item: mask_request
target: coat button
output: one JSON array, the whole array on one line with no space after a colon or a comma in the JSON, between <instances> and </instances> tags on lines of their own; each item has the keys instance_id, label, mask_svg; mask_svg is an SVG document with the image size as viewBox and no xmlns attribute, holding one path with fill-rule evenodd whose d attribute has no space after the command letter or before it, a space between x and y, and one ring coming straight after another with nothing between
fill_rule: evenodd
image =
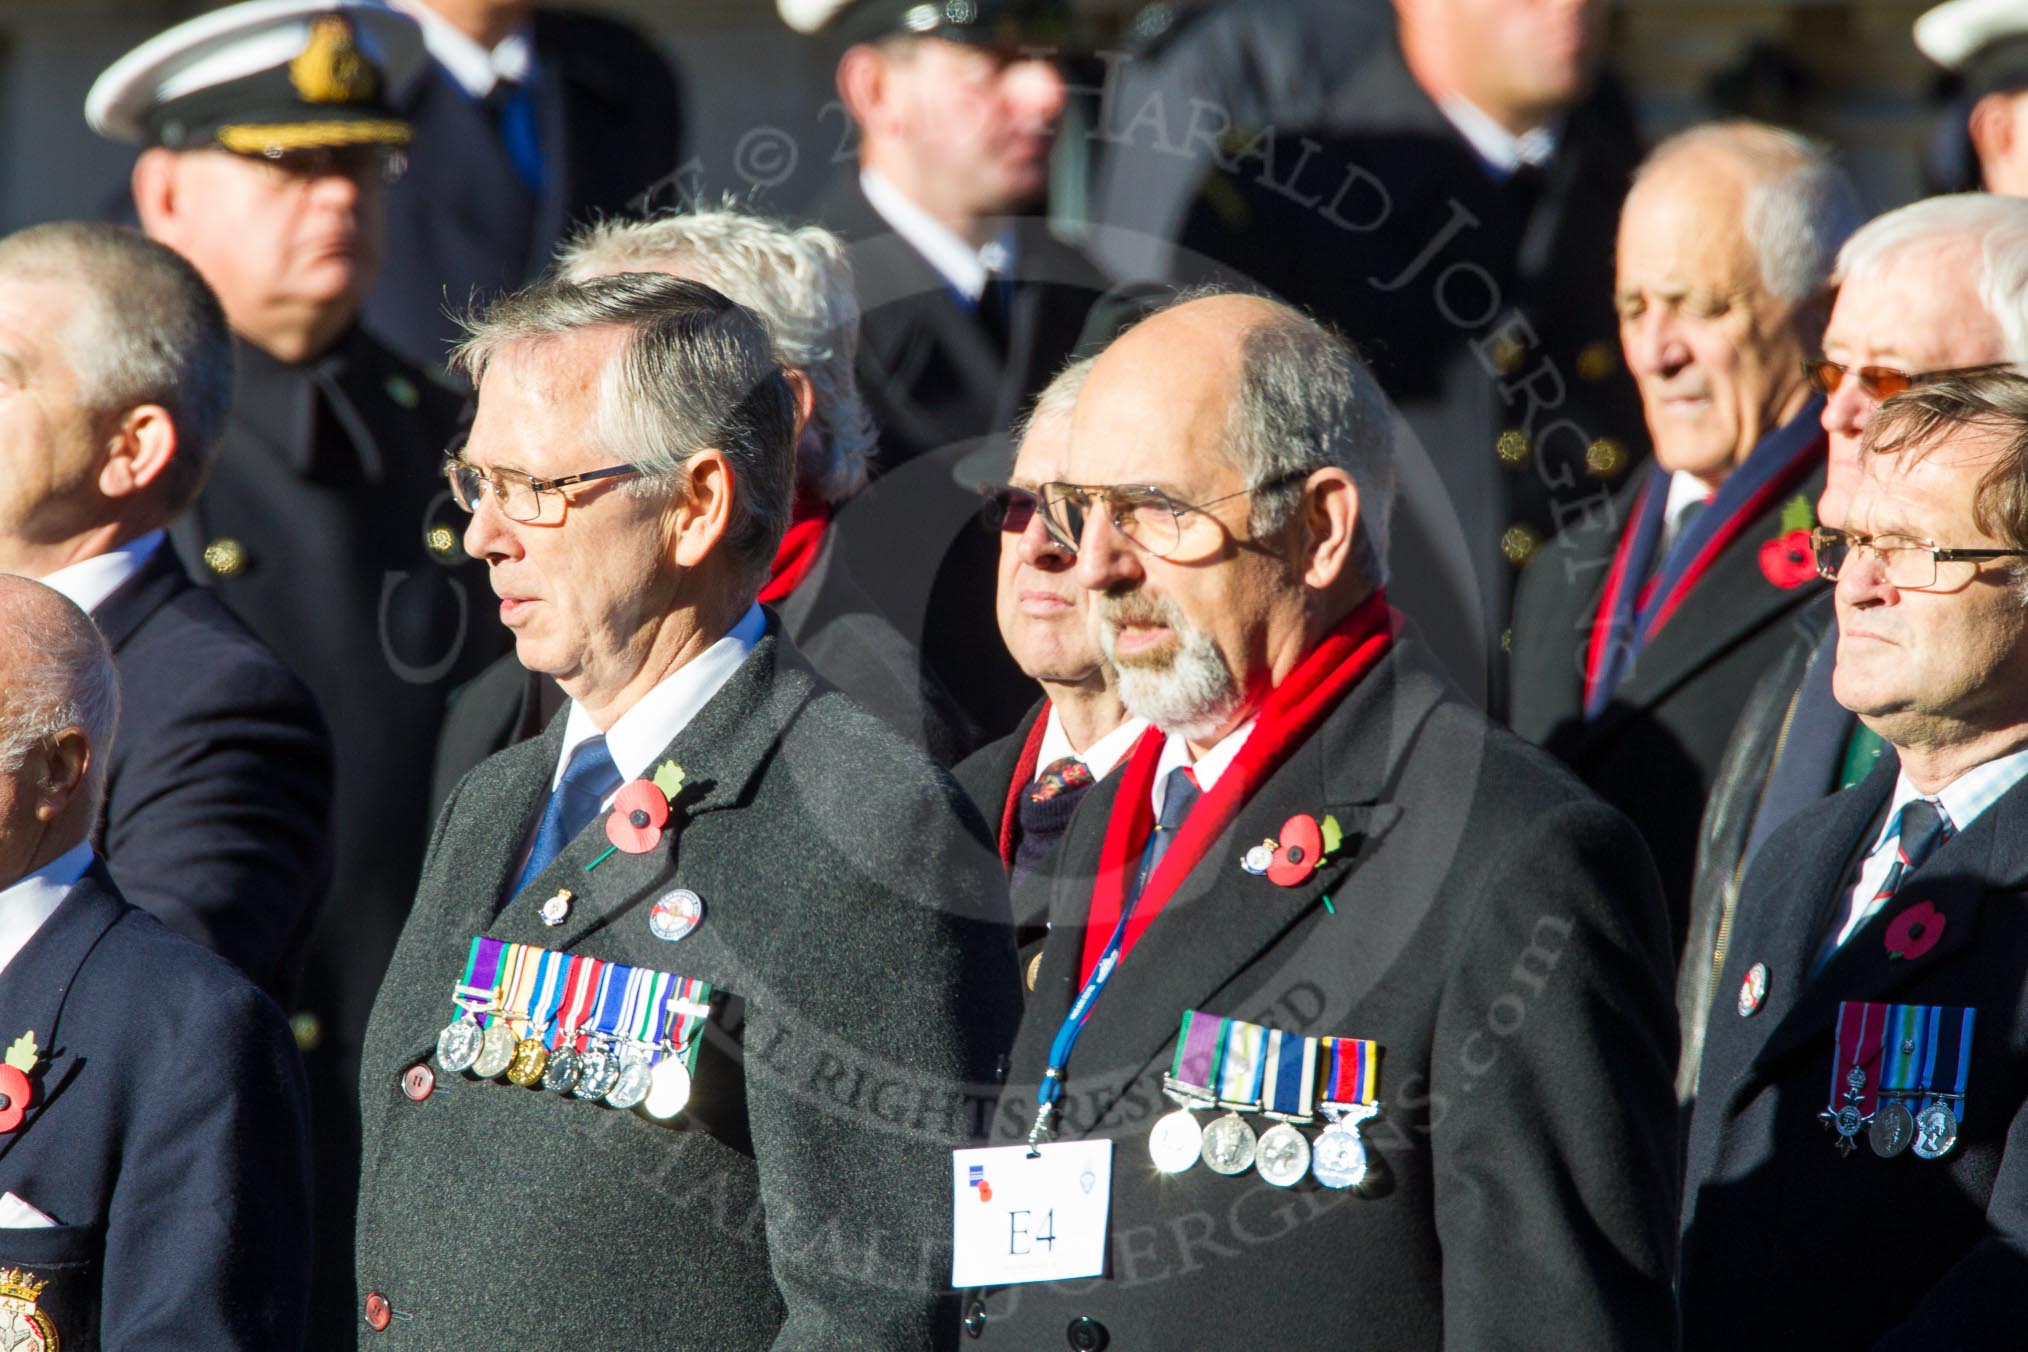
<instances>
[{"instance_id":1,"label":"coat button","mask_svg":"<svg viewBox=\"0 0 2028 1352\"><path fill-rule=\"evenodd\" d=\"M249 560L245 547L237 539L221 538L208 543L202 551L203 562L217 577L233 577L245 571Z\"/></svg>"},{"instance_id":2,"label":"coat button","mask_svg":"<svg viewBox=\"0 0 2028 1352\"><path fill-rule=\"evenodd\" d=\"M1104 1325L1088 1316L1080 1316L1072 1321L1067 1328L1067 1343L1074 1352L1100 1352L1109 1345L1109 1335Z\"/></svg>"},{"instance_id":3,"label":"coat button","mask_svg":"<svg viewBox=\"0 0 2028 1352\"><path fill-rule=\"evenodd\" d=\"M384 1295L376 1291L367 1293L364 1302L364 1313L367 1324L375 1332L384 1331L389 1325L392 1319L392 1307Z\"/></svg>"},{"instance_id":4,"label":"coat button","mask_svg":"<svg viewBox=\"0 0 2028 1352\"><path fill-rule=\"evenodd\" d=\"M968 1305L963 1321L963 1327L967 1335L975 1339L982 1336L987 1318L983 1301L975 1297Z\"/></svg>"},{"instance_id":5,"label":"coat button","mask_svg":"<svg viewBox=\"0 0 2028 1352\"><path fill-rule=\"evenodd\" d=\"M435 1085L434 1073L426 1063L419 1063L412 1066L403 1074L401 1084L403 1093L412 1101L420 1103L428 1098L433 1092Z\"/></svg>"}]
</instances>

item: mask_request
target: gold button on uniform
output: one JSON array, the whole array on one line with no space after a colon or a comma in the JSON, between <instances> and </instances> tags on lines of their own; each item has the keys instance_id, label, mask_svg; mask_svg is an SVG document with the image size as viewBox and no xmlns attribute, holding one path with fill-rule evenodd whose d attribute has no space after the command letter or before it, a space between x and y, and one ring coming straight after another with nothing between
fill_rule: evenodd
<instances>
[{"instance_id":1,"label":"gold button on uniform","mask_svg":"<svg viewBox=\"0 0 2028 1352\"><path fill-rule=\"evenodd\" d=\"M1496 454L1502 463L1512 468L1526 464L1530 453L1529 441L1525 433L1518 429L1507 429L1498 435L1495 445Z\"/></svg>"},{"instance_id":2,"label":"gold button on uniform","mask_svg":"<svg viewBox=\"0 0 2028 1352\"><path fill-rule=\"evenodd\" d=\"M1504 331L1493 340L1487 354L1496 370L1502 374L1512 374L1520 365L1527 351L1526 345L1510 331Z\"/></svg>"},{"instance_id":3,"label":"gold button on uniform","mask_svg":"<svg viewBox=\"0 0 2028 1352\"><path fill-rule=\"evenodd\" d=\"M209 570L215 575L221 577L232 577L244 572L249 561L245 547L235 539L225 537L213 541L206 545L202 552L202 559Z\"/></svg>"},{"instance_id":4,"label":"gold button on uniform","mask_svg":"<svg viewBox=\"0 0 2028 1352\"><path fill-rule=\"evenodd\" d=\"M440 558L447 557L458 547L458 535L450 526L440 524L430 528L426 533L425 544L429 551Z\"/></svg>"},{"instance_id":5,"label":"gold button on uniform","mask_svg":"<svg viewBox=\"0 0 2028 1352\"><path fill-rule=\"evenodd\" d=\"M1500 545L1502 553L1510 563L1517 567L1524 567L1531 561L1541 544L1541 536L1537 530L1527 524L1516 524L1508 528L1501 536Z\"/></svg>"},{"instance_id":6,"label":"gold button on uniform","mask_svg":"<svg viewBox=\"0 0 2028 1352\"><path fill-rule=\"evenodd\" d=\"M1588 474L1600 479L1615 477L1625 469L1629 456L1623 444L1613 438L1601 438L1588 445L1585 456L1585 467Z\"/></svg>"},{"instance_id":7,"label":"gold button on uniform","mask_svg":"<svg viewBox=\"0 0 2028 1352\"><path fill-rule=\"evenodd\" d=\"M1617 367L1617 349L1613 341L1601 339L1586 345L1578 354L1575 365L1578 376L1585 381L1593 383L1607 379Z\"/></svg>"}]
</instances>

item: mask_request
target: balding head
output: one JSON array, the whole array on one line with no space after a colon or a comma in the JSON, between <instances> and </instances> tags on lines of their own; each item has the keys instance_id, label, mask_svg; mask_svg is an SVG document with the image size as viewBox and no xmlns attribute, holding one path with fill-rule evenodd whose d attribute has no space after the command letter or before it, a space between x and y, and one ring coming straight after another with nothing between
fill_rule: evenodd
<instances>
[{"instance_id":1,"label":"balding head","mask_svg":"<svg viewBox=\"0 0 2028 1352\"><path fill-rule=\"evenodd\" d=\"M1187 300L1155 314L1120 337L1095 363L1073 413L1066 477L1075 485L1113 488L1111 512L1090 511L1081 533L1077 577L1095 596L1094 615L1101 643L1118 668L1127 710L1194 740L1237 725L1298 658L1382 580L1394 470L1390 419L1379 389L1344 341L1288 307L1257 297L1221 294ZM1143 485L1157 489L1167 500L1132 491Z\"/></svg>"},{"instance_id":2,"label":"balding head","mask_svg":"<svg viewBox=\"0 0 2028 1352\"><path fill-rule=\"evenodd\" d=\"M0 731L0 888L11 884L88 838L96 820L119 709L118 681L107 644L89 616L55 590L22 577L0 574Z\"/></svg>"}]
</instances>

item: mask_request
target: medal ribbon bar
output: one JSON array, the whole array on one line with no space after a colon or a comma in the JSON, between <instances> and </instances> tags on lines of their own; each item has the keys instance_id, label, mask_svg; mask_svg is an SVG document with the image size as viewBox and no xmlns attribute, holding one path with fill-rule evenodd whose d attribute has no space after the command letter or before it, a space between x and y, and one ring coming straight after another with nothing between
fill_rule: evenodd
<instances>
[{"instance_id":1,"label":"medal ribbon bar","mask_svg":"<svg viewBox=\"0 0 2028 1352\"><path fill-rule=\"evenodd\" d=\"M1262 1104L1264 1115L1285 1121L1307 1123L1315 1119L1314 1098L1316 1085L1317 1040L1274 1029L1269 1032Z\"/></svg>"},{"instance_id":2,"label":"medal ribbon bar","mask_svg":"<svg viewBox=\"0 0 2028 1352\"><path fill-rule=\"evenodd\" d=\"M1882 1003L1840 1002L1837 1024L1837 1054L1832 1065L1828 1110L1834 1116L1848 1104L1857 1107L1862 1119L1871 1116L1878 1106L1878 1074L1876 1065L1882 1053L1882 1036L1890 1007ZM1875 1067L1875 1074L1867 1074L1868 1067Z\"/></svg>"},{"instance_id":3,"label":"medal ribbon bar","mask_svg":"<svg viewBox=\"0 0 2028 1352\"><path fill-rule=\"evenodd\" d=\"M1916 1092L1925 1075L1925 1064L1933 1055L1933 1019L1936 1007L1914 1005L1893 1005L1888 1007L1881 1054L1879 1092L1881 1097L1908 1097Z\"/></svg>"},{"instance_id":4,"label":"medal ribbon bar","mask_svg":"<svg viewBox=\"0 0 2028 1352\"><path fill-rule=\"evenodd\" d=\"M1377 1100L1381 1054L1381 1047L1373 1040L1327 1037L1323 1039L1326 1054L1323 1105L1328 1109L1347 1109L1375 1104Z\"/></svg>"},{"instance_id":5,"label":"medal ribbon bar","mask_svg":"<svg viewBox=\"0 0 2028 1352\"><path fill-rule=\"evenodd\" d=\"M1222 1027L1222 1055L1216 1088L1219 1105L1236 1111L1254 1111L1260 1108L1268 1030L1263 1026L1236 1019L1226 1019Z\"/></svg>"},{"instance_id":6,"label":"medal ribbon bar","mask_svg":"<svg viewBox=\"0 0 2028 1352\"><path fill-rule=\"evenodd\" d=\"M1975 1016L1975 1009L1961 1007L1933 1007L1929 1039L1931 1050L1921 1087L1925 1100L1924 1109L1942 1100L1950 1104L1953 1116L1962 1119L1962 1112L1955 1105L1962 1102L1967 1081Z\"/></svg>"}]
</instances>

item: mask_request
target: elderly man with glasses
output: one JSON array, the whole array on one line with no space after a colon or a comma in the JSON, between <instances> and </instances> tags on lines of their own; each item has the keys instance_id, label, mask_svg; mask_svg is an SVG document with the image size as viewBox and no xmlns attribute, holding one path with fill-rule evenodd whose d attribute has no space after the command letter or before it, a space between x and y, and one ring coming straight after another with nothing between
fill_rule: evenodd
<instances>
[{"instance_id":1,"label":"elderly man with glasses","mask_svg":"<svg viewBox=\"0 0 2028 1352\"><path fill-rule=\"evenodd\" d=\"M1681 1286L1687 1345L1703 1349L1764 1345L1769 1329L1809 1327L1813 1346L1882 1348L1995 1347L2017 1344L2028 1305L2019 1277L2028 1223L2021 1141L2027 1131L2028 913L2028 572L2028 379L1990 373L1923 384L1886 401L1869 420L1841 529L1819 529L1818 567L1836 583L1837 644L1833 694L1889 746L1864 781L1807 807L1773 833L1748 874L1719 985L1731 998L1711 1016L1689 1134ZM1885 1223L1892 1242L1867 1242Z\"/></svg>"},{"instance_id":2,"label":"elderly man with glasses","mask_svg":"<svg viewBox=\"0 0 2028 1352\"><path fill-rule=\"evenodd\" d=\"M1039 866L1051 923L994 1130L1002 1146L954 1171L963 1327L987 1347L1236 1347L1432 1349L1457 1346L1672 1347L1676 1161L1666 925L1653 871L1630 824L1457 696L1382 591L1395 469L1392 420L1376 384L1342 341L1299 313L1260 298L1222 295L1182 302L1133 327L1098 358L1076 403L1062 479L1041 486L1048 528L1068 547L1127 710L1153 723L1120 769L1090 791L1060 847ZM1053 1262L1022 1238L1049 1217Z\"/></svg>"},{"instance_id":3,"label":"elderly man with glasses","mask_svg":"<svg viewBox=\"0 0 2028 1352\"><path fill-rule=\"evenodd\" d=\"M479 387L476 422L449 476L523 665L555 678L571 700L542 735L485 761L462 780L442 813L413 910L372 1014L361 1091L367 1162L359 1200L360 1345L514 1347L547 1337L487 1274L507 1258L552 1328L597 1347L924 1347L947 1261L951 1219L937 1187L954 1147L982 1129L1019 1006L1004 884L978 822L955 784L927 756L815 675L756 601L791 513L794 401L759 318L703 284L652 273L547 282L503 301L475 324L459 358Z\"/></svg>"},{"instance_id":4,"label":"elderly man with glasses","mask_svg":"<svg viewBox=\"0 0 2028 1352\"><path fill-rule=\"evenodd\" d=\"M1834 275L1838 290L1818 355L1806 362L1806 376L1825 401L1820 418L1827 440L1826 478L1815 508L1820 527L1834 532L1845 527L1850 499L1861 478L1860 440L1881 400L1943 377L1977 375L2010 365L2028 370L2028 201L1979 193L1924 200L1885 214L1855 232L1840 253ZM1884 743L1832 696L1832 676L1838 635L1828 595L1798 613L1795 639L1771 661L1743 708L1716 774L1700 831L1688 933L1677 984L1683 1047L1677 1091L1686 1104L1696 1095L1706 1024L1739 994L1719 984L1749 868L1775 829L1804 808L1870 774Z\"/></svg>"}]
</instances>

